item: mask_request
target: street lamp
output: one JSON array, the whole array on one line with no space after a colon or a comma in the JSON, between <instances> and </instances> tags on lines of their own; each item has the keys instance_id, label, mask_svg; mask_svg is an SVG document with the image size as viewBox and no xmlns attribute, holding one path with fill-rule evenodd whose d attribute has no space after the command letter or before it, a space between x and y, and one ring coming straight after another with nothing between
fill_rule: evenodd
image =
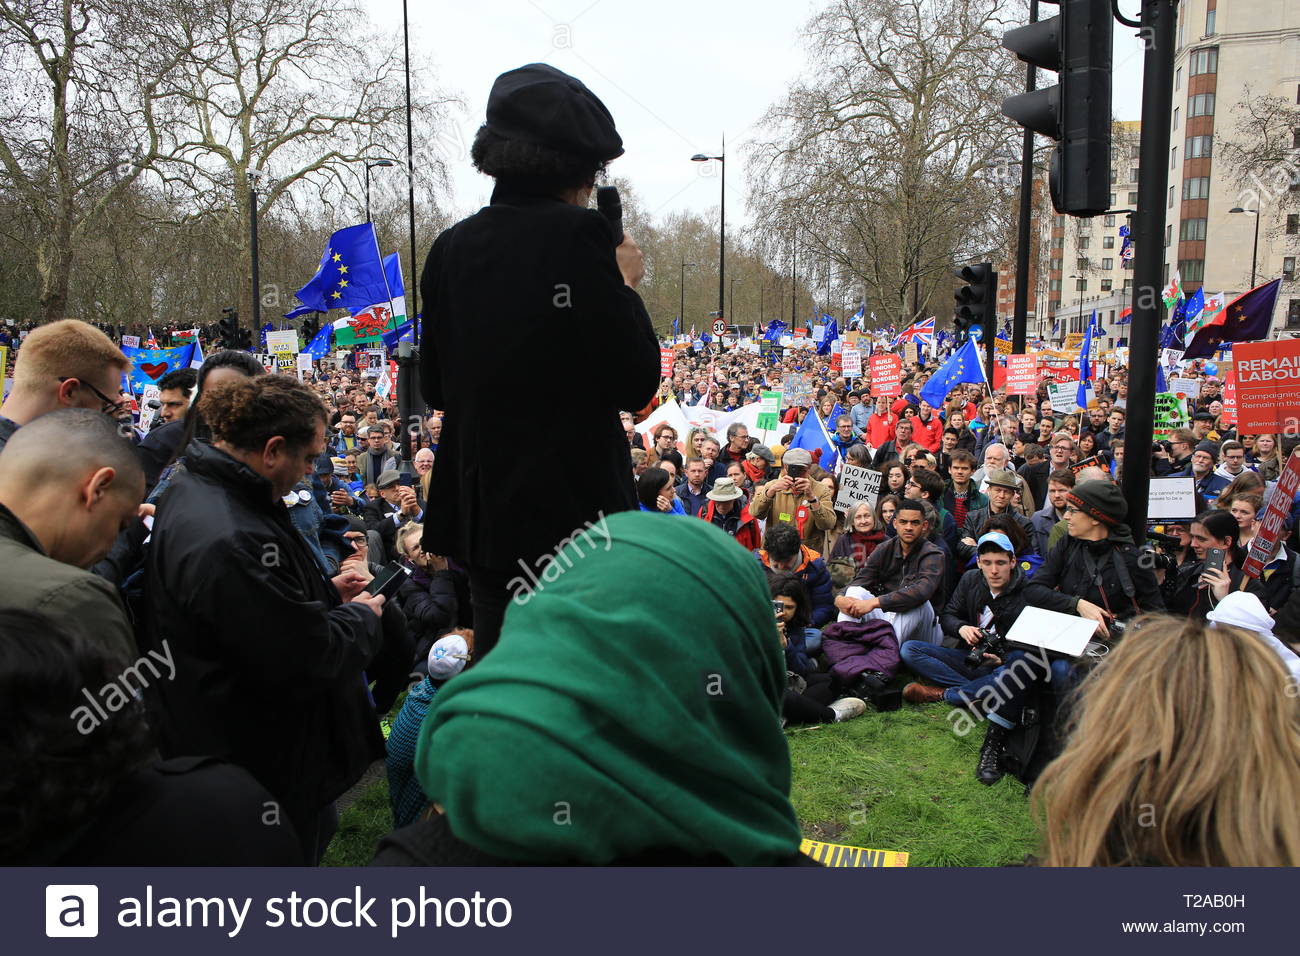
<instances>
[{"instance_id":1,"label":"street lamp","mask_svg":"<svg viewBox=\"0 0 1300 956\"><path fill-rule=\"evenodd\" d=\"M680 280L679 286L680 290L680 298L678 322L679 322L678 332L682 331L684 324L684 273L687 266L695 267L696 263L687 263L684 259L681 261Z\"/></svg>"},{"instance_id":2,"label":"street lamp","mask_svg":"<svg viewBox=\"0 0 1300 956\"><path fill-rule=\"evenodd\" d=\"M717 160L720 164L721 193L720 204L720 236L718 313L721 317L724 311L725 267L725 135L723 141L723 148L719 155L714 156L698 153L691 157L692 162L705 162Z\"/></svg>"},{"instance_id":3,"label":"street lamp","mask_svg":"<svg viewBox=\"0 0 1300 956\"><path fill-rule=\"evenodd\" d=\"M370 170L375 167L390 167L395 164L390 160L383 159L374 161L365 161L365 216L366 222L371 222L370 199Z\"/></svg>"},{"instance_id":4,"label":"street lamp","mask_svg":"<svg viewBox=\"0 0 1300 956\"><path fill-rule=\"evenodd\" d=\"M1082 315L1084 295L1083 294L1084 290L1079 288L1076 282L1076 291L1079 296L1079 301L1078 324L1082 325ZM1086 279L1085 275L1075 274L1067 277L1072 280L1077 280Z\"/></svg>"},{"instance_id":5,"label":"street lamp","mask_svg":"<svg viewBox=\"0 0 1300 956\"><path fill-rule=\"evenodd\" d=\"M735 323L734 290L734 286L736 282L741 281L740 278L734 277L730 280L729 290L730 294L730 305L729 314L731 322Z\"/></svg>"},{"instance_id":6,"label":"street lamp","mask_svg":"<svg viewBox=\"0 0 1300 956\"><path fill-rule=\"evenodd\" d=\"M1259 218L1259 211L1258 207L1254 210L1248 210L1241 207L1234 207L1227 211L1231 214L1251 214L1255 216L1254 239L1252 251L1252 260L1250 288L1254 289L1256 281L1257 252L1258 248Z\"/></svg>"}]
</instances>

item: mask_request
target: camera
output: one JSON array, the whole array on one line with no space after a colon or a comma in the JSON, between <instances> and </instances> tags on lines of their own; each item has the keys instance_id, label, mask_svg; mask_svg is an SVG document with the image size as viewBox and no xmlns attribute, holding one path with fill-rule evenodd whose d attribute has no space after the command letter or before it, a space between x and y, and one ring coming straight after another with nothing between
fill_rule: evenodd
<instances>
[{"instance_id":1,"label":"camera","mask_svg":"<svg viewBox=\"0 0 1300 956\"><path fill-rule=\"evenodd\" d=\"M966 666L977 667L983 665L984 654L989 654L1004 660L1007 652L1007 642L997 634L995 629L984 629L979 629L980 636L976 643L970 647L965 659Z\"/></svg>"}]
</instances>

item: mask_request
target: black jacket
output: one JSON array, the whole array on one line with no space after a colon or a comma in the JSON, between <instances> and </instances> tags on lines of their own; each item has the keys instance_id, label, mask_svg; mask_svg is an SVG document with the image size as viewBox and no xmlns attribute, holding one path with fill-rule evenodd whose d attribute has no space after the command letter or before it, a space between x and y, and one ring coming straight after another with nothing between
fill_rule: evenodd
<instances>
[{"instance_id":1,"label":"black jacket","mask_svg":"<svg viewBox=\"0 0 1300 956\"><path fill-rule=\"evenodd\" d=\"M984 608L988 607L993 616L993 625L1002 637L1006 637L1024 608L1031 605L1062 613L1073 613L1076 602L1065 595L1054 592L1039 592L1035 601L1031 602L1026 591L1028 582L1020 568L1015 566L1011 580L1001 594L994 598L979 568L968 570L962 576L940 615L940 622L944 633L958 639L961 625L979 626Z\"/></svg>"},{"instance_id":2,"label":"black jacket","mask_svg":"<svg viewBox=\"0 0 1300 956\"><path fill-rule=\"evenodd\" d=\"M440 234L430 251L420 280L424 317L420 366L422 394L428 406L445 411L440 443L431 478L429 500L437 504L426 517L423 547L430 553L452 556L465 565L513 571L520 559L530 564L566 537L605 514L637 509L629 446L617 412L640 409L650 402L660 381L659 345L640 296L625 284L618 269L608 222L597 212L550 198L512 194L498 185L490 205ZM535 380L539 373L551 381L581 384L583 398L566 418L565 431L584 436L584 480L557 483L544 508L526 509L522 517L501 505L535 498L536 474L519 464L519 447L501 413L500 383Z\"/></svg>"},{"instance_id":3,"label":"black jacket","mask_svg":"<svg viewBox=\"0 0 1300 956\"><path fill-rule=\"evenodd\" d=\"M1163 596L1169 613L1178 616L1202 621L1217 602L1209 588L1199 586L1199 580L1204 568L1204 562L1193 560L1182 565L1167 576L1163 589ZM1265 588L1257 579L1249 578L1244 590L1260 598L1266 609L1270 606ZM1242 579L1246 577L1240 566L1232 565L1227 570L1231 583L1230 592L1241 589ZM1281 573L1289 577L1289 565Z\"/></svg>"},{"instance_id":4,"label":"black jacket","mask_svg":"<svg viewBox=\"0 0 1300 956\"><path fill-rule=\"evenodd\" d=\"M1165 604L1152 568L1139 562L1139 554L1126 527L1112 529L1110 537L1098 542L1089 542L1066 535L1051 550L1027 587L1028 602L1033 605L1047 607L1053 590L1077 599L1083 599L1111 612L1117 619L1126 620L1141 612L1165 611ZM1113 555L1122 561L1133 590L1132 600L1127 594Z\"/></svg>"},{"instance_id":5,"label":"black jacket","mask_svg":"<svg viewBox=\"0 0 1300 956\"><path fill-rule=\"evenodd\" d=\"M448 570L436 571L431 575L417 568L402 584L397 596L407 621L408 632L412 639L416 664L427 654L434 641L443 633L457 625L458 607L454 573Z\"/></svg>"},{"instance_id":6,"label":"black jacket","mask_svg":"<svg viewBox=\"0 0 1300 956\"><path fill-rule=\"evenodd\" d=\"M362 604L343 604L265 479L214 447L194 441L187 449L187 469L166 492L159 505L145 564L148 641L159 649L165 640L175 661L176 677L158 683L162 711L159 746L164 757L200 754L217 756L244 767L273 794L300 834L313 834L320 811L349 788L385 750L362 673L381 646L381 620Z\"/></svg>"}]
</instances>

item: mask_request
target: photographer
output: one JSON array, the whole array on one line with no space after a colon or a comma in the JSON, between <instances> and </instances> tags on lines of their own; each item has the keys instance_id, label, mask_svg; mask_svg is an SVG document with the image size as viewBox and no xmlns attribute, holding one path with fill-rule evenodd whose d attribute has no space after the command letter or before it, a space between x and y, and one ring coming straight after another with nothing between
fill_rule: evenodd
<instances>
[{"instance_id":1,"label":"photographer","mask_svg":"<svg viewBox=\"0 0 1300 956\"><path fill-rule=\"evenodd\" d=\"M424 320L420 356L421 391L427 406L445 411L427 497L440 505L425 517L424 550L449 557L468 569L471 586L477 659L482 662L495 647L519 564L531 565L589 522L637 507L628 441L618 411L644 408L660 384L659 345L637 287L646 271L641 250L625 233L615 237L610 220L588 207L598 178L624 150L612 117L602 102L578 80L548 65L533 63L498 76L489 95L485 120L470 149L475 168L497 180L488 206L441 233L430 250L420 280ZM567 430L582 437L585 457L582 481L555 482L545 507L521 515L501 503L529 501L536 481L535 471L521 465L518 444L501 427L500 383L529 381L539 367L555 382L583 382L582 400L565 421Z\"/></svg>"},{"instance_id":2,"label":"photographer","mask_svg":"<svg viewBox=\"0 0 1300 956\"><path fill-rule=\"evenodd\" d=\"M979 699L979 691L992 683L996 668L1004 662L993 653L983 653L981 661L973 663L968 654L992 633L1004 638L1028 603L1025 592L1027 581L1017 562L1013 544L1007 535L997 531L984 534L977 543L977 567L966 572L940 615L940 623L947 638L957 646L938 646L912 640L902 646L902 659L915 673L939 687L912 682L904 688L904 698L911 703L927 703L942 700L956 706L966 706ZM1072 613L1073 603L1067 596L1052 593L1043 607L1063 613Z\"/></svg>"},{"instance_id":3,"label":"photographer","mask_svg":"<svg viewBox=\"0 0 1300 956\"><path fill-rule=\"evenodd\" d=\"M814 547L821 544L825 532L835 526L837 518L830 489L820 482L813 482L807 475L812 459L808 451L803 449L791 449L783 455L781 473L776 479L755 487L749 510L755 518L765 519L770 523L783 523L792 525L799 533L802 543Z\"/></svg>"},{"instance_id":4,"label":"photographer","mask_svg":"<svg viewBox=\"0 0 1300 956\"><path fill-rule=\"evenodd\" d=\"M1242 567L1246 555L1239 542L1240 531L1238 521L1231 513L1219 510L1207 510L1197 517L1190 525L1190 548L1196 559L1178 568L1175 573L1167 575L1164 589L1166 603L1171 614L1191 619L1204 620L1207 613L1230 593L1239 589L1245 576ZM1244 590L1264 599L1264 590L1256 579L1248 578Z\"/></svg>"}]
</instances>

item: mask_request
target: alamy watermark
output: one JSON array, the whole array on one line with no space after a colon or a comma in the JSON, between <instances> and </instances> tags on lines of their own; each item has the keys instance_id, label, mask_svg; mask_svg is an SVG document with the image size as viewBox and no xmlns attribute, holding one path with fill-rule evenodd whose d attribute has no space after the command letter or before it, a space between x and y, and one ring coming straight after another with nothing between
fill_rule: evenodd
<instances>
[{"instance_id":1,"label":"alamy watermark","mask_svg":"<svg viewBox=\"0 0 1300 956\"><path fill-rule=\"evenodd\" d=\"M517 561L524 574L511 579L506 586L513 591L512 601L521 606L527 604L535 594L544 590L547 584L552 583L573 567L576 560L580 560L601 547L592 537L603 538L603 551L608 552L612 546L612 539L606 525L607 519L603 512L598 512L598 520L594 523L589 521L558 542L552 553L541 556L530 566L522 558ZM572 544L572 553L568 552Z\"/></svg>"}]
</instances>

